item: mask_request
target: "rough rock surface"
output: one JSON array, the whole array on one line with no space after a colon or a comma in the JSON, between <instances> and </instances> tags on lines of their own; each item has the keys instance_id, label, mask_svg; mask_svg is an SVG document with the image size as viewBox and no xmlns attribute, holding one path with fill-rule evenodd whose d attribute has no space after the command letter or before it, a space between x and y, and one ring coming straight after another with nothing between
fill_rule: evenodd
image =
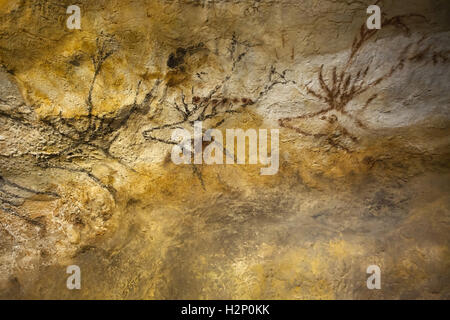
<instances>
[{"instance_id":1,"label":"rough rock surface","mask_svg":"<svg viewBox=\"0 0 450 320\"><path fill-rule=\"evenodd\" d=\"M380 4L383 14L383 29L371 31L364 27L370 1L292 0L213 1L125 0L75 1L81 7L81 30L68 30L66 10L72 0L2 0L0 8L0 298L226 299L325 299L450 298L450 148L450 97L449 90L450 5L447 0L384 1ZM257 165L175 165L170 159L170 134L175 127L192 128L193 120L204 120L204 127L280 129L280 169L277 175L261 176ZM66 266L76 264L82 269L82 290L66 289ZM366 289L366 267L375 264L382 268L382 290ZM206 108L203 117L193 109Z\"/></svg>"}]
</instances>

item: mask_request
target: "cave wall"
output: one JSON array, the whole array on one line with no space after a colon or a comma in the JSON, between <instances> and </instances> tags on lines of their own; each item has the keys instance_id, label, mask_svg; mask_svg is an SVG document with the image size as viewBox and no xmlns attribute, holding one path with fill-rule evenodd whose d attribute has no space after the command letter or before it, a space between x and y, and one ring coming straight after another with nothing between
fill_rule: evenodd
<instances>
[{"instance_id":1,"label":"cave wall","mask_svg":"<svg viewBox=\"0 0 450 320\"><path fill-rule=\"evenodd\" d=\"M380 31L365 29L369 1L286 0L236 1L101 0L97 1L5 0L0 3L0 298L227 299L448 299L450 294L450 253L449 150L450 134L449 55L450 5L444 0L382 1L383 25ZM194 120L202 120L204 128L217 128L225 133L230 128L279 130L279 169L276 175L260 175L260 165L175 165L171 160L171 132L180 126L192 131ZM66 266L76 264L82 269L82 290L66 289ZM382 273L382 290L366 289L366 267L378 264ZM74 3L81 8L81 30L66 28L66 8Z\"/></svg>"}]
</instances>

